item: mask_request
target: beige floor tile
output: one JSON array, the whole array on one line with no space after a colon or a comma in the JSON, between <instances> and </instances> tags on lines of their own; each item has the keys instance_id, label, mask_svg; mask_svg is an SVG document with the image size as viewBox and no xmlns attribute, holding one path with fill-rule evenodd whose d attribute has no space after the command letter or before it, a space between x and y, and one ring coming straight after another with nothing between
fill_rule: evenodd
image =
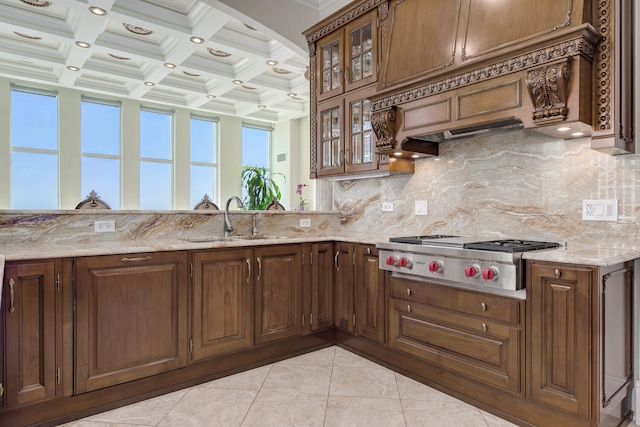
<instances>
[{"instance_id":1,"label":"beige floor tile","mask_svg":"<svg viewBox=\"0 0 640 427\"><path fill-rule=\"evenodd\" d=\"M332 366L297 365L277 364L272 367L262 387L262 391L293 392L328 395L329 387L331 378Z\"/></svg>"},{"instance_id":2,"label":"beige floor tile","mask_svg":"<svg viewBox=\"0 0 640 427\"><path fill-rule=\"evenodd\" d=\"M480 412L480 410L463 402L438 402L407 400L402 400L402 404L407 427L449 427L453 426L478 427L486 427L486 423Z\"/></svg>"},{"instance_id":3,"label":"beige floor tile","mask_svg":"<svg viewBox=\"0 0 640 427\"><path fill-rule=\"evenodd\" d=\"M341 396L329 396L326 413L324 427L395 427L405 427L405 422L400 401L395 399L383 399L363 397Z\"/></svg>"},{"instance_id":4,"label":"beige floor tile","mask_svg":"<svg viewBox=\"0 0 640 427\"><path fill-rule=\"evenodd\" d=\"M286 393L267 391L262 391L258 395L243 422L241 427L283 427L287 426L304 427L322 427L324 422L324 418L327 402L327 394L322 395L298 393Z\"/></svg>"},{"instance_id":5,"label":"beige floor tile","mask_svg":"<svg viewBox=\"0 0 640 427\"><path fill-rule=\"evenodd\" d=\"M155 426L152 424L126 424L120 423L102 422L81 420L71 424L65 424L61 426L78 427L148 427Z\"/></svg>"},{"instance_id":6,"label":"beige floor tile","mask_svg":"<svg viewBox=\"0 0 640 427\"><path fill-rule=\"evenodd\" d=\"M400 397L402 399L448 402L456 402L459 400L426 385L400 374L396 373L395 374Z\"/></svg>"},{"instance_id":7,"label":"beige floor tile","mask_svg":"<svg viewBox=\"0 0 640 427\"><path fill-rule=\"evenodd\" d=\"M222 390L197 387L191 389L160 422L157 426L184 427L228 427L239 426L246 415L257 394L253 391L235 390Z\"/></svg>"},{"instance_id":8,"label":"beige floor tile","mask_svg":"<svg viewBox=\"0 0 640 427\"><path fill-rule=\"evenodd\" d=\"M308 353L295 357L287 359L277 363L277 365L282 364L310 365L333 366L336 348L332 346L327 348Z\"/></svg>"},{"instance_id":9,"label":"beige floor tile","mask_svg":"<svg viewBox=\"0 0 640 427\"><path fill-rule=\"evenodd\" d=\"M92 421L106 423L112 423L112 425L122 424L137 425L155 425L187 394L187 390L180 390L175 392L160 396L92 416L83 420L86 421Z\"/></svg>"},{"instance_id":10,"label":"beige floor tile","mask_svg":"<svg viewBox=\"0 0 640 427\"><path fill-rule=\"evenodd\" d=\"M381 366L365 358L350 352L344 349L339 347L335 347L335 357L334 366L338 366L370 368L380 368Z\"/></svg>"},{"instance_id":11,"label":"beige floor tile","mask_svg":"<svg viewBox=\"0 0 640 427\"><path fill-rule=\"evenodd\" d=\"M482 415L489 427L517 427L516 425L508 421L487 412L480 409L481 416Z\"/></svg>"},{"instance_id":12,"label":"beige floor tile","mask_svg":"<svg viewBox=\"0 0 640 427\"><path fill-rule=\"evenodd\" d=\"M265 380L273 365L268 365L261 367L222 378L196 386L199 387L219 389L238 390L259 391Z\"/></svg>"},{"instance_id":13,"label":"beige floor tile","mask_svg":"<svg viewBox=\"0 0 640 427\"><path fill-rule=\"evenodd\" d=\"M374 368L334 366L331 380L330 395L366 397L393 399L399 399L398 389L393 371L379 366Z\"/></svg>"}]
</instances>

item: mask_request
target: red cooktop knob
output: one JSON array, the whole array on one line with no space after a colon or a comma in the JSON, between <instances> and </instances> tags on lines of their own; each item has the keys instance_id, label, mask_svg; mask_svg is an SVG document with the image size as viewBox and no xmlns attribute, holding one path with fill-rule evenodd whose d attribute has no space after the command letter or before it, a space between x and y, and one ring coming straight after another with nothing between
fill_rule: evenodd
<instances>
[{"instance_id":1,"label":"red cooktop knob","mask_svg":"<svg viewBox=\"0 0 640 427\"><path fill-rule=\"evenodd\" d=\"M471 278L475 277L478 275L479 271L479 267L476 265L467 265L465 268L465 276Z\"/></svg>"},{"instance_id":2,"label":"red cooktop knob","mask_svg":"<svg viewBox=\"0 0 640 427\"><path fill-rule=\"evenodd\" d=\"M398 261L398 265L399 267L412 268L412 262L408 259L404 257L401 257Z\"/></svg>"},{"instance_id":3,"label":"red cooktop knob","mask_svg":"<svg viewBox=\"0 0 640 427\"><path fill-rule=\"evenodd\" d=\"M440 272L442 269L442 263L439 261L431 261L428 266L429 270L429 271L434 273L436 272Z\"/></svg>"},{"instance_id":4,"label":"red cooktop knob","mask_svg":"<svg viewBox=\"0 0 640 427\"><path fill-rule=\"evenodd\" d=\"M482 271L482 276L485 281L488 281L497 279L498 274L498 270L494 267L489 267L491 268L487 268Z\"/></svg>"},{"instance_id":5,"label":"red cooktop knob","mask_svg":"<svg viewBox=\"0 0 640 427\"><path fill-rule=\"evenodd\" d=\"M397 259L395 256L391 255L386 258L386 264L390 266L396 265Z\"/></svg>"}]
</instances>

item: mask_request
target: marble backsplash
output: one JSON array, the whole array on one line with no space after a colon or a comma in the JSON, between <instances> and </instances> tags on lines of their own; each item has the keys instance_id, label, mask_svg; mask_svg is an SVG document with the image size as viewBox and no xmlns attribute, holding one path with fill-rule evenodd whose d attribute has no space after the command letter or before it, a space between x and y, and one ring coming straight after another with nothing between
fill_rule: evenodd
<instances>
[{"instance_id":1,"label":"marble backsplash","mask_svg":"<svg viewBox=\"0 0 640 427\"><path fill-rule=\"evenodd\" d=\"M334 182L334 206L342 213L344 229L355 233L374 232L384 236L441 233L461 235L565 241L569 244L589 245L594 243L616 246L640 247L640 228L638 221L640 206L640 155L611 156L591 150L589 138L559 140L531 131L516 131L503 134L448 142L440 145L440 157L417 160L415 175L378 179L343 181ZM582 199L618 199L619 217L617 222L582 220ZM414 200L428 200L428 216L414 216ZM394 212L382 212L382 202L394 202Z\"/></svg>"}]
</instances>

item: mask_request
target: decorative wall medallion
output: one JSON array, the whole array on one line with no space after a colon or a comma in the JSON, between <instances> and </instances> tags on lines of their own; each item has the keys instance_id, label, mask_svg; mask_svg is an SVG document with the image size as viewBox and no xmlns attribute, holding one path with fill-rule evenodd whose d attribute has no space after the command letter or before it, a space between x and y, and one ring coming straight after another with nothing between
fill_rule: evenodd
<instances>
[{"instance_id":1,"label":"decorative wall medallion","mask_svg":"<svg viewBox=\"0 0 640 427\"><path fill-rule=\"evenodd\" d=\"M43 38L39 36L33 36L18 32L14 31L14 35L15 34L21 37L33 40L40 40Z\"/></svg>"},{"instance_id":2,"label":"decorative wall medallion","mask_svg":"<svg viewBox=\"0 0 640 427\"><path fill-rule=\"evenodd\" d=\"M47 7L51 6L52 3L48 1L42 0L19 0L22 2L28 5L38 7Z\"/></svg>"},{"instance_id":3,"label":"decorative wall medallion","mask_svg":"<svg viewBox=\"0 0 640 427\"><path fill-rule=\"evenodd\" d=\"M210 48L207 49L207 50L211 55L219 57L227 57L231 56L231 53L230 53L223 51Z\"/></svg>"},{"instance_id":4,"label":"decorative wall medallion","mask_svg":"<svg viewBox=\"0 0 640 427\"><path fill-rule=\"evenodd\" d=\"M371 120L372 126L378 140L376 143L376 147L377 151L387 151L392 150L395 144L395 127L396 113L394 108L389 109L372 113Z\"/></svg>"},{"instance_id":5,"label":"decorative wall medallion","mask_svg":"<svg viewBox=\"0 0 640 427\"><path fill-rule=\"evenodd\" d=\"M132 58L120 56L113 54L109 53L108 55L116 59L121 60L129 60Z\"/></svg>"},{"instance_id":6,"label":"decorative wall medallion","mask_svg":"<svg viewBox=\"0 0 640 427\"><path fill-rule=\"evenodd\" d=\"M569 78L569 61L553 64L538 68L529 70L527 74L527 87L534 107L534 111L532 117L535 123L545 123L564 120L568 114L567 103L567 90Z\"/></svg>"},{"instance_id":7,"label":"decorative wall medallion","mask_svg":"<svg viewBox=\"0 0 640 427\"><path fill-rule=\"evenodd\" d=\"M278 74L286 75L287 74L291 74L292 72L288 70L276 67L273 67L272 70L273 71Z\"/></svg>"},{"instance_id":8,"label":"decorative wall medallion","mask_svg":"<svg viewBox=\"0 0 640 427\"><path fill-rule=\"evenodd\" d=\"M137 35L141 35L145 36L150 35L154 32L153 31L141 27L135 26L131 24L123 23L124 28L130 32Z\"/></svg>"}]
</instances>

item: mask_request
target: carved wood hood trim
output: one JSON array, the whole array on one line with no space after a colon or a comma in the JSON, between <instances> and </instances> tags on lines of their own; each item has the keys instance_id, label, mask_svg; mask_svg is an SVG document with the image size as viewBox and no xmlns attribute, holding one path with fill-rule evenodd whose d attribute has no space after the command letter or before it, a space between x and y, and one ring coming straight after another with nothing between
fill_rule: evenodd
<instances>
[{"instance_id":1,"label":"carved wood hood trim","mask_svg":"<svg viewBox=\"0 0 640 427\"><path fill-rule=\"evenodd\" d=\"M596 51L596 46L600 38L592 26L586 24L578 28L581 34L573 38L539 49L522 54L469 71L448 76L406 89L401 89L389 95L383 95L379 98L372 100L372 111L382 110L405 103L463 87L496 77L513 73L555 62L577 55L581 55L593 61Z\"/></svg>"}]
</instances>

